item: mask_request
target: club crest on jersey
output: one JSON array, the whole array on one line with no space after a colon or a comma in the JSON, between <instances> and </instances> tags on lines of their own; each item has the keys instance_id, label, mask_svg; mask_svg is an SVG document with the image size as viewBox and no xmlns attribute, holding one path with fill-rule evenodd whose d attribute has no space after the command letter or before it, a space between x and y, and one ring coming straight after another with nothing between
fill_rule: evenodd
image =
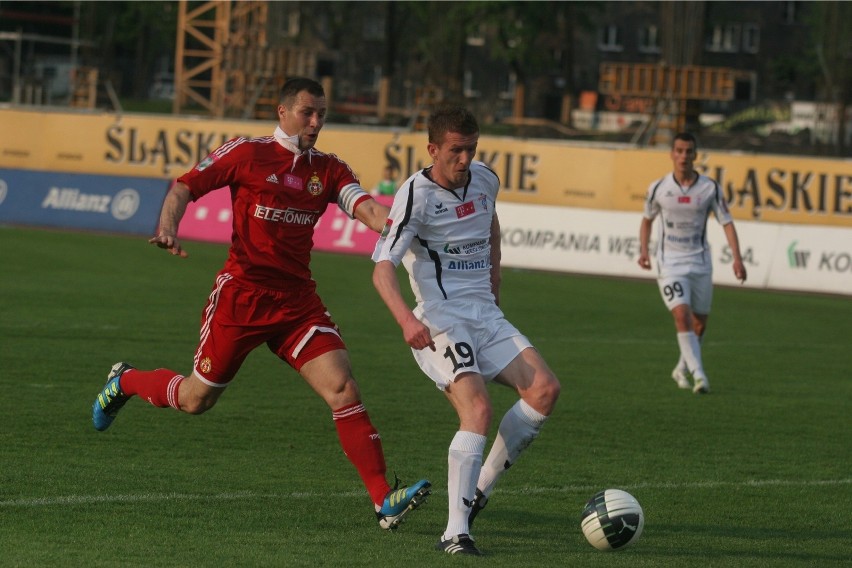
<instances>
[{"instance_id":1,"label":"club crest on jersey","mask_svg":"<svg viewBox=\"0 0 852 568\"><path fill-rule=\"evenodd\" d=\"M487 197L484 193L479 195L478 199L483 210L487 211L488 209Z\"/></svg>"},{"instance_id":2,"label":"club crest on jersey","mask_svg":"<svg viewBox=\"0 0 852 568\"><path fill-rule=\"evenodd\" d=\"M307 185L307 189L310 194L314 196L320 195L323 191L324 187L318 176L314 173L310 179Z\"/></svg>"},{"instance_id":3,"label":"club crest on jersey","mask_svg":"<svg viewBox=\"0 0 852 568\"><path fill-rule=\"evenodd\" d=\"M475 206L473 202L466 202L456 207L455 209L458 219L471 215L475 212Z\"/></svg>"},{"instance_id":4,"label":"club crest on jersey","mask_svg":"<svg viewBox=\"0 0 852 568\"><path fill-rule=\"evenodd\" d=\"M208 357L204 357L199 364L199 368L201 372L206 374L209 373L212 367L211 359Z\"/></svg>"},{"instance_id":5,"label":"club crest on jersey","mask_svg":"<svg viewBox=\"0 0 852 568\"><path fill-rule=\"evenodd\" d=\"M389 234L393 224L393 220L389 218L386 221L385 225L381 233L380 238L386 238Z\"/></svg>"}]
</instances>

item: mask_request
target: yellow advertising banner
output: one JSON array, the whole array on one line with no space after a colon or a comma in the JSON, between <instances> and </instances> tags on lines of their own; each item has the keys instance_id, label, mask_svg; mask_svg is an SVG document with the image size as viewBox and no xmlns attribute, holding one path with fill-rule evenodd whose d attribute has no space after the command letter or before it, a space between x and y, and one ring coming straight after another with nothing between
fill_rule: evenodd
<instances>
[{"instance_id":1,"label":"yellow advertising banner","mask_svg":"<svg viewBox=\"0 0 852 568\"><path fill-rule=\"evenodd\" d=\"M265 121L217 120L202 117L8 108L0 108L0 167L109 175L121 175L172 179L182 174L220 145L235 136L253 137L271 135L276 124ZM649 183L672 171L668 149L644 149L573 142L481 136L477 156L500 176L503 187L501 199L509 202L609 210L640 212ZM699 150L698 169L719 182L735 218L771 222L852 227L852 160L824 159L769 155L755 155ZM317 148L338 155L350 164L368 190L378 182L385 164L399 171L398 182L429 163L426 133L386 128L326 125Z\"/></svg>"},{"instance_id":2,"label":"yellow advertising banner","mask_svg":"<svg viewBox=\"0 0 852 568\"><path fill-rule=\"evenodd\" d=\"M776 155L751 155L700 150L695 169L718 182L735 218L778 223L790 223L852 227L852 160L822 159ZM650 183L671 171L671 163L668 150L635 150L626 152L617 162L612 210L640 210Z\"/></svg>"}]
</instances>

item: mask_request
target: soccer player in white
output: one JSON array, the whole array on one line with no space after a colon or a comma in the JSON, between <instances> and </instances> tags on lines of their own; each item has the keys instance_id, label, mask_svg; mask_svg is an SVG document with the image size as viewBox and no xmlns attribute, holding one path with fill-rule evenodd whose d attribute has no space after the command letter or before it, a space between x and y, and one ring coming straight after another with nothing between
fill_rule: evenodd
<instances>
[{"instance_id":1,"label":"soccer player in white","mask_svg":"<svg viewBox=\"0 0 852 568\"><path fill-rule=\"evenodd\" d=\"M656 256L658 275L658 286L664 302L673 315L681 357L671 375L679 387L703 394L710 392L709 381L703 367L701 351L701 339L705 332L712 300L712 259L706 237L707 221L711 210L723 227L733 258L733 270L736 277L743 283L747 276L741 255L737 232L719 186L715 181L696 172L694 166L697 145L695 137L689 133L678 133L673 140L671 155L674 169L672 173L651 183L648 189L640 229L640 254L638 262L642 268L650 270L649 241L653 221L659 215ZM690 385L689 373L695 383Z\"/></svg>"},{"instance_id":2,"label":"soccer player in white","mask_svg":"<svg viewBox=\"0 0 852 568\"><path fill-rule=\"evenodd\" d=\"M474 161L479 137L478 121L462 107L443 107L429 116L427 148L434 164L412 175L397 191L385 228L375 250L374 285L401 328L405 340L422 370L435 382L458 414L460 426L450 444L448 458L449 519L436 549L452 554L480 555L469 533L473 518L484 507L499 478L534 439L554 407L561 388L557 378L528 339L507 321L499 307L500 265L500 230L494 204L499 190L499 177L482 162ZM493 411L486 384L492 380L515 390L520 398L503 418L487 458L482 462ZM401 294L395 271L401 261L406 268L417 305L412 311Z\"/></svg>"}]
</instances>

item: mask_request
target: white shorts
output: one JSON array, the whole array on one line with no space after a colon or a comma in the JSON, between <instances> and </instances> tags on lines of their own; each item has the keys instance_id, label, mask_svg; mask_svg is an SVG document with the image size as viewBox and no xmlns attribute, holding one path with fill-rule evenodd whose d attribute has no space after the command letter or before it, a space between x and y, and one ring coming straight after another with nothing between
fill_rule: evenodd
<instances>
[{"instance_id":1,"label":"white shorts","mask_svg":"<svg viewBox=\"0 0 852 568\"><path fill-rule=\"evenodd\" d=\"M705 315L710 313L713 292L712 279L712 272L703 271L699 272L691 271L687 265L678 270L677 268L668 270L658 278L657 282L663 300L666 306L670 311L677 306L683 304L689 305L693 313Z\"/></svg>"},{"instance_id":2,"label":"white shorts","mask_svg":"<svg viewBox=\"0 0 852 568\"><path fill-rule=\"evenodd\" d=\"M429 327L436 348L434 352L428 347L422 350L411 349L415 360L426 375L434 381L439 389L443 390L454 381L458 375L469 372L479 373L486 381L492 380L516 357L525 349L533 346L528 339L509 323L498 306L491 302L475 302L459 300L425 302L414 310L415 316Z\"/></svg>"}]
</instances>

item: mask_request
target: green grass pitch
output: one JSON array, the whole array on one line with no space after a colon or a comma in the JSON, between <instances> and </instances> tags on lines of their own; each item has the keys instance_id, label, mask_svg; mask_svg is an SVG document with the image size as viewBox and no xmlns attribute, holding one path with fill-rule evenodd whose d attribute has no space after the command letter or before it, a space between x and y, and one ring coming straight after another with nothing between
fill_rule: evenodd
<instances>
[{"instance_id":1,"label":"green grass pitch","mask_svg":"<svg viewBox=\"0 0 852 568\"><path fill-rule=\"evenodd\" d=\"M372 567L478 565L494 567L848 566L852 558L852 476L851 299L718 287L703 351L713 393L702 397L677 389L669 375L677 357L674 330L653 283L504 269L502 304L507 316L535 343L563 382L562 400L539 438L503 479L473 531L486 558L454 558L433 549L446 521L446 453L457 423L449 405L415 365L397 327L372 288L368 258L316 253L313 266L320 292L347 340L364 401L383 439L389 470L408 482L426 476L435 484L432 499L393 534L378 529L367 494L339 447L329 410L290 369L263 349L253 353L216 407L203 416L190 416L132 399L110 430L100 434L91 427L90 406L112 363L124 359L141 368L167 367L187 373L196 345L200 312L228 249L220 244L186 243L189 259L173 258L139 238L0 227L0 566L355 566ZM624 551L602 553L587 545L578 524L585 501L604 487L632 492L644 508L647 523L640 541ZM492 387L496 423L514 399L508 389Z\"/></svg>"}]
</instances>

